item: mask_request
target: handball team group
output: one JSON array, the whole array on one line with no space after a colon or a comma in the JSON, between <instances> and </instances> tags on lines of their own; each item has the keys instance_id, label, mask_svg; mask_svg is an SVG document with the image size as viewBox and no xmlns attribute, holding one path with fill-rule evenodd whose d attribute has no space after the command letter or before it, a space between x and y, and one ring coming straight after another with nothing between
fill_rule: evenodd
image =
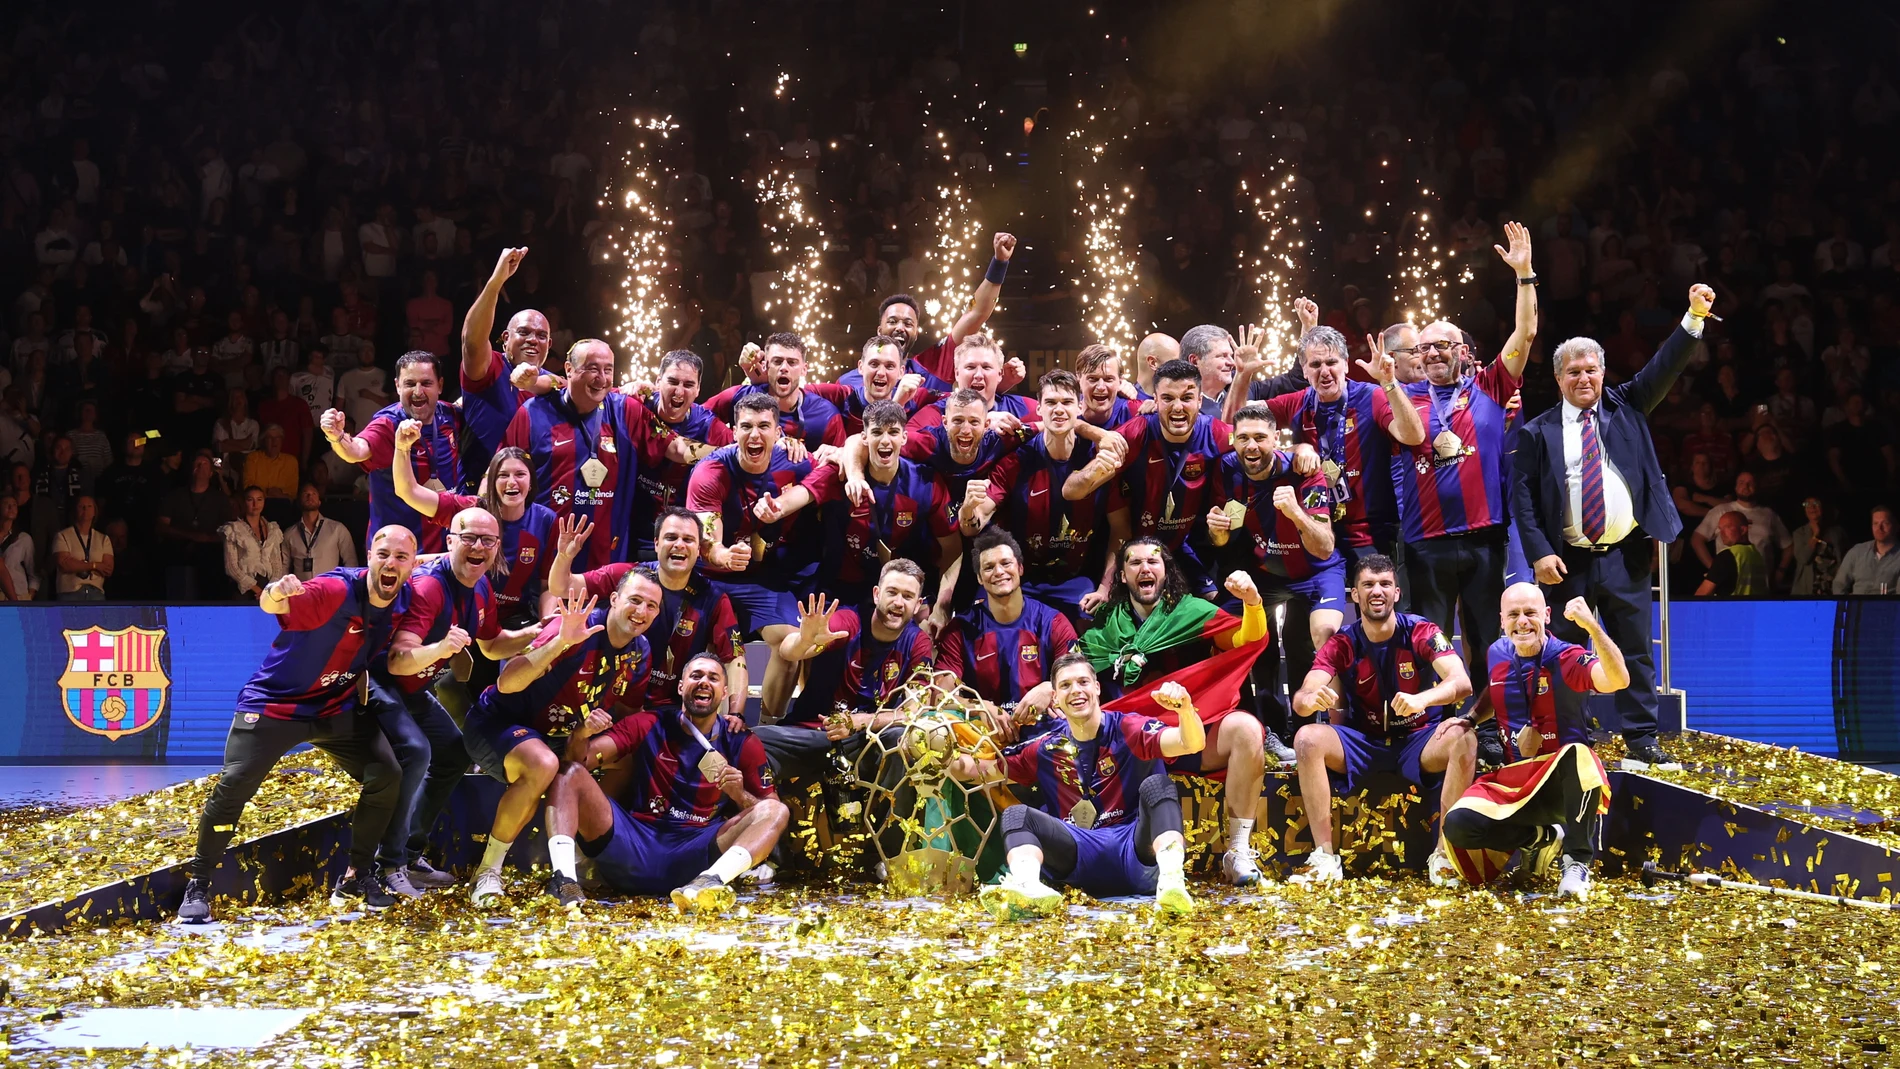
<instances>
[{"instance_id":1,"label":"handball team group","mask_svg":"<svg viewBox=\"0 0 1900 1069\"><path fill-rule=\"evenodd\" d=\"M518 310L496 337L496 304L529 250L506 249L463 323L459 400L442 401L445 370L425 351L397 360L397 401L357 428L333 409L320 422L333 451L370 474L366 567L270 582L258 602L283 628L237 702L222 773L205 807L179 920L213 919L212 878L266 774L294 746L315 744L362 784L335 906L375 910L434 891L499 905L508 850L539 815L547 835L548 894L568 906L583 902L581 858L611 894L667 896L686 913L728 909L739 880L764 877L794 814L780 797L853 767L862 781L903 774L905 718L916 687L962 688L988 736L940 770L999 799L1004 871L980 899L998 917L1028 918L1060 909L1064 885L1095 896L1150 895L1165 914L1191 912L1177 775L1218 779L1227 829L1220 876L1237 887L1265 878L1252 841L1267 768L1294 765L1315 848L1292 880L1320 884L1345 878L1329 806L1377 773L1398 773L1438 803L1437 842L1425 868L1434 884L1474 886L1513 869L1586 897L1610 788L1582 707L1590 693L1613 693L1631 768L1672 767L1659 744L1649 627L1652 548L1681 529L1645 421L1692 357L1715 295L1695 285L1679 328L1627 383L1606 385L1602 346L1574 337L1551 350L1562 403L1525 420L1517 391L1538 326L1530 233L1511 223L1495 253L1517 274L1515 329L1497 354L1482 353L1454 323L1396 324L1365 340L1365 359L1303 299L1296 353L1263 352L1264 330L1200 325L1122 354L1097 343L1035 381L982 330L1001 294L1016 239L999 232L985 277L947 336L929 344L913 297L889 296L853 367L834 382L811 381L805 340L780 332L745 350L745 382L703 399L699 357L667 352L652 381L616 385L616 353L593 338L551 355L546 317ZM430 833L473 768L504 784L479 863L461 879L429 860ZM1239 688L1199 686L1213 661L1245 674ZM756 667L759 726L744 719ZM745 662L750 639L769 651L765 666Z\"/></svg>"}]
</instances>

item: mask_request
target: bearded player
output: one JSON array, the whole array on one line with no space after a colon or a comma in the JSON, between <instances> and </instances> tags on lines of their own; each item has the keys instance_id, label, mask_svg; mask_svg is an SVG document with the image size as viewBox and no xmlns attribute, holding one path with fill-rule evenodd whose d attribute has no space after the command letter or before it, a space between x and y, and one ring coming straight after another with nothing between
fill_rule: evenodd
<instances>
[{"instance_id":1,"label":"bearded player","mask_svg":"<svg viewBox=\"0 0 1900 1069\"><path fill-rule=\"evenodd\" d=\"M598 711L569 739L561 772L548 795L549 854L555 871L548 892L566 906L582 901L576 874L575 848L594 861L596 872L617 891L644 896L670 895L675 909L688 913L721 913L735 902L730 883L768 857L789 823L789 810L777 797L770 768L758 737L726 720L725 671L714 656L701 653L682 667L679 710L668 713L641 712L614 723ZM633 771L624 793L611 799L591 774L595 768L629 762Z\"/></svg>"},{"instance_id":2,"label":"bearded player","mask_svg":"<svg viewBox=\"0 0 1900 1069\"><path fill-rule=\"evenodd\" d=\"M1559 717L1558 690L1574 693L1578 709L1589 693L1612 693L1630 685L1626 660L1581 596L1570 600L1563 615L1586 633L1595 652L1547 633L1551 612L1539 587L1524 582L1505 589L1500 611L1503 636L1489 649L1490 700L1506 750L1506 766L1478 778L1443 816L1444 838L1461 879L1474 886L1490 881L1507 866L1511 852L1522 851L1520 869L1541 877L1561 854L1560 896L1588 897L1591 864L1601 845L1602 816L1609 810L1610 792L1606 772L1588 744L1586 727L1579 718Z\"/></svg>"},{"instance_id":3,"label":"bearded player","mask_svg":"<svg viewBox=\"0 0 1900 1069\"><path fill-rule=\"evenodd\" d=\"M983 888L980 901L998 918L1019 919L1050 914L1061 908L1062 894L1044 882L1045 877L1097 897L1152 894L1161 911L1179 916L1194 909L1183 875L1185 844L1179 797L1162 761L1200 753L1207 740L1191 698L1179 684L1165 683L1153 693L1159 705L1179 715L1178 727L1143 715L1101 709L1101 686L1086 656L1073 652L1057 659L1053 667L1054 703L1063 720L1050 731L997 760L961 755L949 762L947 773L960 781L982 783L1001 781L1038 788L1039 805L1013 805L1001 813L1008 870L1001 883Z\"/></svg>"},{"instance_id":4,"label":"bearded player","mask_svg":"<svg viewBox=\"0 0 1900 1069\"><path fill-rule=\"evenodd\" d=\"M1445 707L1466 698L1472 689L1463 664L1436 623L1395 610L1401 592L1392 560L1370 553L1356 563L1351 594L1361 617L1325 642L1294 700L1295 713L1306 718L1330 713L1330 722L1309 723L1297 732L1294 745L1302 799L1315 846L1307 871L1294 877L1304 882L1335 882L1343 879L1343 865L1336 851L1330 810L1335 788L1349 793L1359 790L1370 773L1396 772L1425 791L1438 787L1442 814L1466 791L1475 767L1477 737L1468 719L1445 716ZM1429 859L1428 872L1437 884L1455 874L1441 847Z\"/></svg>"}]
</instances>

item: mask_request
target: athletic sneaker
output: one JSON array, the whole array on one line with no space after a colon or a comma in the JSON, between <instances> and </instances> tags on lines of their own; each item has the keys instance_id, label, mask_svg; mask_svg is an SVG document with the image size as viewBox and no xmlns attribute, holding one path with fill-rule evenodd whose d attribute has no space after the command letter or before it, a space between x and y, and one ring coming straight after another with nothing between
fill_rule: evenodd
<instances>
[{"instance_id":1,"label":"athletic sneaker","mask_svg":"<svg viewBox=\"0 0 1900 1069\"><path fill-rule=\"evenodd\" d=\"M1165 914L1178 917L1187 915L1193 911L1195 904L1181 879L1162 879L1158 883L1155 899L1158 910Z\"/></svg>"},{"instance_id":2,"label":"athletic sneaker","mask_svg":"<svg viewBox=\"0 0 1900 1069\"><path fill-rule=\"evenodd\" d=\"M435 868L426 858L419 857L407 866L407 874L411 883L419 888L432 889L451 886L458 882L455 876L448 871Z\"/></svg>"},{"instance_id":3,"label":"athletic sneaker","mask_svg":"<svg viewBox=\"0 0 1900 1069\"><path fill-rule=\"evenodd\" d=\"M500 872L494 869L480 869L474 874L469 899L474 906L488 908L500 904L505 894Z\"/></svg>"},{"instance_id":4,"label":"athletic sneaker","mask_svg":"<svg viewBox=\"0 0 1900 1069\"><path fill-rule=\"evenodd\" d=\"M1501 739L1481 733L1478 737L1476 756L1476 765L1480 771L1489 771L1502 767L1506 762L1506 754Z\"/></svg>"},{"instance_id":5,"label":"athletic sneaker","mask_svg":"<svg viewBox=\"0 0 1900 1069\"><path fill-rule=\"evenodd\" d=\"M385 910L396 904L396 899L385 886L378 871L372 869L339 878L330 899L331 907L341 909L366 909L373 912Z\"/></svg>"},{"instance_id":6,"label":"athletic sneaker","mask_svg":"<svg viewBox=\"0 0 1900 1069\"><path fill-rule=\"evenodd\" d=\"M1435 887L1448 889L1457 888L1463 883L1454 862L1440 849L1435 849L1428 859L1427 870L1429 882Z\"/></svg>"},{"instance_id":7,"label":"athletic sneaker","mask_svg":"<svg viewBox=\"0 0 1900 1069\"><path fill-rule=\"evenodd\" d=\"M1232 886L1241 887L1251 886L1262 881L1263 875L1258 865L1258 852L1250 847L1228 850L1222 857L1222 869L1224 877Z\"/></svg>"},{"instance_id":8,"label":"athletic sneaker","mask_svg":"<svg viewBox=\"0 0 1900 1069\"><path fill-rule=\"evenodd\" d=\"M1335 853L1316 850L1309 854L1308 866L1304 870L1289 877L1289 882L1301 884L1313 884L1343 881L1343 862L1339 855Z\"/></svg>"},{"instance_id":9,"label":"athletic sneaker","mask_svg":"<svg viewBox=\"0 0 1900 1069\"><path fill-rule=\"evenodd\" d=\"M587 900L577 880L562 873L554 873L545 884L545 891L564 907L577 907Z\"/></svg>"},{"instance_id":10,"label":"athletic sneaker","mask_svg":"<svg viewBox=\"0 0 1900 1069\"><path fill-rule=\"evenodd\" d=\"M770 886L775 884L776 868L770 861L762 863L742 874L740 878L762 886Z\"/></svg>"},{"instance_id":11,"label":"athletic sneaker","mask_svg":"<svg viewBox=\"0 0 1900 1069\"><path fill-rule=\"evenodd\" d=\"M1627 754L1621 761L1621 769L1628 771L1676 771L1681 769L1681 763L1661 749L1653 737L1645 736L1634 740L1626 740Z\"/></svg>"},{"instance_id":12,"label":"athletic sneaker","mask_svg":"<svg viewBox=\"0 0 1900 1069\"><path fill-rule=\"evenodd\" d=\"M1021 878L1008 873L1000 883L983 887L979 893L979 903L998 920L1026 920L1049 915L1060 910L1063 904L1063 897L1060 891L1047 886L1034 876Z\"/></svg>"},{"instance_id":13,"label":"athletic sneaker","mask_svg":"<svg viewBox=\"0 0 1900 1069\"><path fill-rule=\"evenodd\" d=\"M1523 849L1520 856L1520 868L1535 878L1542 878L1554 868L1563 847L1564 834L1561 825L1538 826L1532 843Z\"/></svg>"},{"instance_id":14,"label":"athletic sneaker","mask_svg":"<svg viewBox=\"0 0 1900 1069\"><path fill-rule=\"evenodd\" d=\"M210 904L208 880L193 878L188 880L177 914L177 920L182 923L193 924L209 923L213 919Z\"/></svg>"},{"instance_id":15,"label":"athletic sneaker","mask_svg":"<svg viewBox=\"0 0 1900 1069\"><path fill-rule=\"evenodd\" d=\"M732 889L710 873L702 873L687 884L671 891L671 900L677 912L684 913L722 913L732 908L736 902L736 897Z\"/></svg>"},{"instance_id":16,"label":"athletic sneaker","mask_svg":"<svg viewBox=\"0 0 1900 1069\"><path fill-rule=\"evenodd\" d=\"M1561 897L1574 897L1580 900L1587 900L1591 887L1591 879L1588 864L1567 856L1562 862L1562 876L1557 893Z\"/></svg>"},{"instance_id":17,"label":"athletic sneaker","mask_svg":"<svg viewBox=\"0 0 1900 1069\"><path fill-rule=\"evenodd\" d=\"M1264 747L1266 755L1276 761L1282 766L1295 764L1297 757L1296 751L1279 737L1276 732L1269 728L1264 731Z\"/></svg>"},{"instance_id":18,"label":"athletic sneaker","mask_svg":"<svg viewBox=\"0 0 1900 1069\"><path fill-rule=\"evenodd\" d=\"M423 892L413 885L404 867L393 867L382 871L383 882L388 891L405 898L414 899L422 897Z\"/></svg>"}]
</instances>

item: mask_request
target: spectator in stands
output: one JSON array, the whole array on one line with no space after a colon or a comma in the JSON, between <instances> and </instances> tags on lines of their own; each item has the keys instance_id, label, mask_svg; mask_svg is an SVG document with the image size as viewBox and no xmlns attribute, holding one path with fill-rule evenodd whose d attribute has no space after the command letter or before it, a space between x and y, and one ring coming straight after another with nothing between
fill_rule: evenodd
<instances>
[{"instance_id":1,"label":"spectator in stands","mask_svg":"<svg viewBox=\"0 0 1900 1069\"><path fill-rule=\"evenodd\" d=\"M170 382L171 392L172 429L178 434L182 448L195 449L214 444L214 426L218 422L221 399L227 396L223 378L211 372L211 356L209 347L195 345L190 348L191 369L173 376Z\"/></svg>"},{"instance_id":2,"label":"spectator in stands","mask_svg":"<svg viewBox=\"0 0 1900 1069\"><path fill-rule=\"evenodd\" d=\"M76 425L66 433L72 444L75 461L81 470L83 478L96 487L98 476L113 463L113 453L108 435L98 427L99 408L95 401L87 400L79 405Z\"/></svg>"},{"instance_id":3,"label":"spectator in stands","mask_svg":"<svg viewBox=\"0 0 1900 1069\"><path fill-rule=\"evenodd\" d=\"M173 489L160 505L156 530L160 543L168 546L165 586L166 598L177 600L222 600L224 577L221 527L231 519L231 502L215 478L214 459L208 449L202 449L191 455L188 482Z\"/></svg>"},{"instance_id":4,"label":"spectator in stands","mask_svg":"<svg viewBox=\"0 0 1900 1069\"><path fill-rule=\"evenodd\" d=\"M1891 432L1870 417L1865 396L1857 391L1846 395L1841 405L1842 418L1827 431L1827 462L1848 507L1868 508L1891 485L1898 469Z\"/></svg>"},{"instance_id":5,"label":"spectator in stands","mask_svg":"<svg viewBox=\"0 0 1900 1069\"><path fill-rule=\"evenodd\" d=\"M1801 502L1806 521L1792 533L1790 550L1794 567L1792 580L1787 592L1796 597L1826 597L1832 593L1834 578L1842 556L1847 548L1846 536L1839 524L1828 520L1824 503L1818 496L1810 495Z\"/></svg>"},{"instance_id":6,"label":"spectator in stands","mask_svg":"<svg viewBox=\"0 0 1900 1069\"><path fill-rule=\"evenodd\" d=\"M349 418L349 426L355 432L367 426L377 411L391 403L394 399L388 388L387 372L376 364L376 354L374 345L366 344L357 352L357 365L343 372L337 380L337 403Z\"/></svg>"},{"instance_id":7,"label":"spectator in stands","mask_svg":"<svg viewBox=\"0 0 1900 1069\"><path fill-rule=\"evenodd\" d=\"M265 586L288 571L288 557L281 529L264 516L265 492L258 486L247 486L242 495L243 514L221 526L223 571L237 587L240 598L253 601L260 597Z\"/></svg>"},{"instance_id":8,"label":"spectator in stands","mask_svg":"<svg viewBox=\"0 0 1900 1069\"><path fill-rule=\"evenodd\" d=\"M263 447L248 454L242 467L241 484L262 489L266 498L265 514L272 522L286 525L293 522L297 513L295 499L301 480L301 466L296 458L282 451L285 433L279 425L271 424L263 430Z\"/></svg>"},{"instance_id":9,"label":"spectator in stands","mask_svg":"<svg viewBox=\"0 0 1900 1069\"><path fill-rule=\"evenodd\" d=\"M260 439L260 423L250 415L248 394L241 388L234 388L228 391L224 416L213 425L212 445L227 469L237 472L242 470L247 456L258 447Z\"/></svg>"},{"instance_id":10,"label":"spectator in stands","mask_svg":"<svg viewBox=\"0 0 1900 1069\"><path fill-rule=\"evenodd\" d=\"M258 406L258 415L264 422L282 427L285 431L285 451L303 463L310 459L312 444L317 436L316 424L302 398L295 394L290 385L290 373L280 368L273 372L271 384L271 395Z\"/></svg>"},{"instance_id":11,"label":"spectator in stands","mask_svg":"<svg viewBox=\"0 0 1900 1069\"><path fill-rule=\"evenodd\" d=\"M1881 505L1871 509L1870 525L1873 535L1872 539L1854 546L1843 558L1835 577L1833 590L1835 594L1890 595L1900 591L1900 553L1896 553L1894 514L1892 507Z\"/></svg>"},{"instance_id":12,"label":"spectator in stands","mask_svg":"<svg viewBox=\"0 0 1900 1069\"><path fill-rule=\"evenodd\" d=\"M313 421L320 420L322 413L332 407L335 390L335 374L327 365L326 352L321 348L312 348L307 354L304 369L292 375L290 379L291 391L303 400Z\"/></svg>"},{"instance_id":13,"label":"spectator in stands","mask_svg":"<svg viewBox=\"0 0 1900 1069\"><path fill-rule=\"evenodd\" d=\"M63 434L54 437L51 449L43 465L34 477L34 496L50 507L57 526L63 526L71 520L73 504L79 496L91 494L94 488L91 480L75 462L71 440Z\"/></svg>"},{"instance_id":14,"label":"spectator in stands","mask_svg":"<svg viewBox=\"0 0 1900 1069\"><path fill-rule=\"evenodd\" d=\"M1716 551L1727 548L1728 543L1719 541L1711 544L1723 532L1719 525L1722 516L1732 512L1740 512L1747 522L1747 538L1760 553L1764 561L1782 561L1791 540L1785 525L1774 511L1756 500L1757 485L1753 472L1741 471L1734 479L1734 499L1710 509L1696 529L1691 540L1695 552L1705 568L1713 566Z\"/></svg>"},{"instance_id":15,"label":"spectator in stands","mask_svg":"<svg viewBox=\"0 0 1900 1069\"><path fill-rule=\"evenodd\" d=\"M1732 435L1720 426L1715 405L1705 402L1696 410L1697 429L1681 441L1681 452L1691 456L1700 453L1709 457L1717 480L1729 479L1740 465Z\"/></svg>"},{"instance_id":16,"label":"spectator in stands","mask_svg":"<svg viewBox=\"0 0 1900 1069\"><path fill-rule=\"evenodd\" d=\"M1760 553L1748 540L1748 520L1740 510L1721 513L1718 523L1722 546L1695 592L1696 596L1742 597L1763 596L1768 592L1767 566Z\"/></svg>"},{"instance_id":17,"label":"spectator in stands","mask_svg":"<svg viewBox=\"0 0 1900 1069\"><path fill-rule=\"evenodd\" d=\"M358 560L354 542L344 524L322 514L323 499L319 488L314 483L305 483L300 488L298 497L299 519L285 530L284 541L289 557L289 570L304 581L340 566L356 566Z\"/></svg>"},{"instance_id":18,"label":"spectator in stands","mask_svg":"<svg viewBox=\"0 0 1900 1069\"><path fill-rule=\"evenodd\" d=\"M40 581L34 563L34 544L30 534L19 525L20 509L17 501L11 494L0 497L0 596L9 601L30 601L37 596Z\"/></svg>"},{"instance_id":19,"label":"spectator in stands","mask_svg":"<svg viewBox=\"0 0 1900 1069\"><path fill-rule=\"evenodd\" d=\"M74 501L73 524L58 533L53 542L52 553L58 599L62 601L92 601L105 599L105 580L113 574L115 561L111 539L93 526L97 511L96 501L89 495L81 495Z\"/></svg>"}]
</instances>

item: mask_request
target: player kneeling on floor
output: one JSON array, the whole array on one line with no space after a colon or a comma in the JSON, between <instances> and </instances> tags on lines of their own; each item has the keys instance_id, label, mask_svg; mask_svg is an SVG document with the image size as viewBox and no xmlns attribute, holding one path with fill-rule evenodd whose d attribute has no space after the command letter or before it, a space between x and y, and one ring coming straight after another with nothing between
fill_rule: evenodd
<instances>
[{"instance_id":1,"label":"player kneeling on floor","mask_svg":"<svg viewBox=\"0 0 1900 1069\"><path fill-rule=\"evenodd\" d=\"M1207 741L1193 703L1184 687L1169 682L1154 690L1155 702L1179 716L1178 728L1139 714L1102 710L1099 681L1086 655L1076 652L1057 658L1052 669L1055 708L1064 722L999 759L955 758L948 773L963 782L1007 781L1041 788L1039 806L1012 806L1001 813L1008 869L1001 883L983 889L980 899L995 916L1017 919L1049 913L1061 907L1061 893L1044 883L1044 877L1099 897L1152 894L1162 911L1183 915L1194 908L1183 875L1185 844L1178 794L1161 759L1199 752Z\"/></svg>"},{"instance_id":2,"label":"player kneeling on floor","mask_svg":"<svg viewBox=\"0 0 1900 1069\"><path fill-rule=\"evenodd\" d=\"M680 674L680 711L664 713L642 712L613 723L597 712L568 740L563 767L549 791L546 819L553 875L547 890L565 905L583 900L576 876L575 844L594 862L596 872L615 890L635 895L669 895L681 912L720 912L733 905L732 880L765 860L789 824L789 810L777 797L765 751L756 734L732 727L723 714L727 701L724 665L709 653L690 658ZM624 795L611 799L592 775L593 769L625 760L634 764Z\"/></svg>"},{"instance_id":3,"label":"player kneeling on floor","mask_svg":"<svg viewBox=\"0 0 1900 1069\"><path fill-rule=\"evenodd\" d=\"M1589 867L1599 847L1603 815L1608 811L1610 793L1604 768L1588 746L1585 724L1558 718L1558 687L1581 694L1615 692L1629 685L1630 677L1624 657L1580 596L1566 604L1564 616L1587 633L1595 652L1547 634L1550 610L1539 587L1526 583L1508 587L1501 601L1502 637L1489 649L1490 698L1510 764L1479 777L1444 815L1444 836L1460 878L1473 885L1488 882L1510 867L1512 851L1521 851L1516 869L1542 877L1562 855L1559 895L1587 898L1590 885Z\"/></svg>"}]
</instances>

